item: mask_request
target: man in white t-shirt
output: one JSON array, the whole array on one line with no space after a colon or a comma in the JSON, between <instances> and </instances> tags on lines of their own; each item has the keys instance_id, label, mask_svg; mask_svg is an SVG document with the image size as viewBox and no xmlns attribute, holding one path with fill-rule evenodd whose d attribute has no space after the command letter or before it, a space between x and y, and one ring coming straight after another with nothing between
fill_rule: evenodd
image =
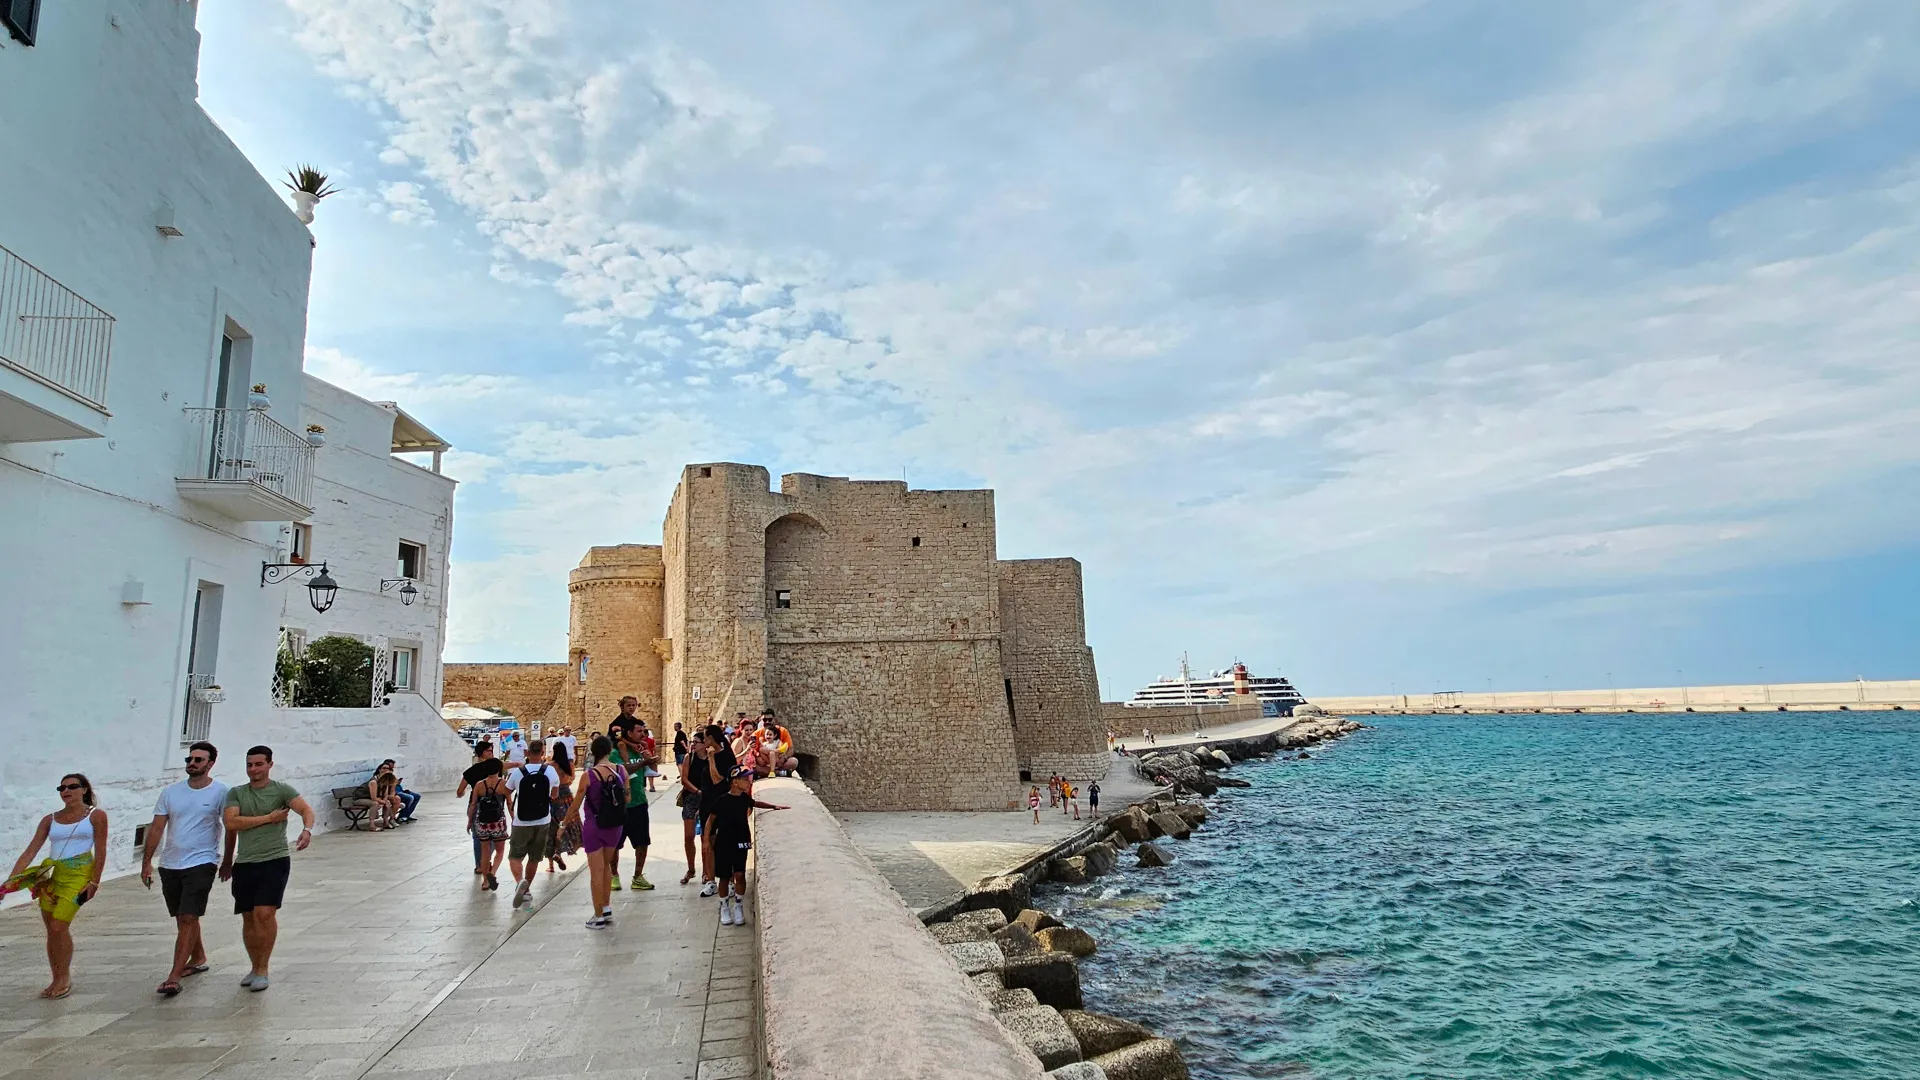
<instances>
[{"instance_id":1,"label":"man in white t-shirt","mask_svg":"<svg viewBox=\"0 0 1920 1080\"><path fill-rule=\"evenodd\" d=\"M504 757L509 767L517 766L524 763L527 759L528 745L519 731L512 731L504 748Z\"/></svg>"},{"instance_id":2,"label":"man in white t-shirt","mask_svg":"<svg viewBox=\"0 0 1920 1080\"><path fill-rule=\"evenodd\" d=\"M229 787L209 776L218 755L213 743L193 742L184 761L187 778L164 789L159 796L143 847L142 882L152 888L154 856L158 852L163 893L170 915L176 919L177 931L172 969L157 991L169 997L181 992L181 978L206 971L209 964L199 928L215 878L228 879L232 873L236 837L223 829L223 816Z\"/></svg>"},{"instance_id":3,"label":"man in white t-shirt","mask_svg":"<svg viewBox=\"0 0 1920 1080\"><path fill-rule=\"evenodd\" d=\"M545 762L545 741L535 738L525 747L525 763L508 769L505 779L513 795L508 854L511 871L518 885L514 897L514 906L530 905L532 881L546 855L553 829L554 811L553 795L561 783L558 771Z\"/></svg>"}]
</instances>

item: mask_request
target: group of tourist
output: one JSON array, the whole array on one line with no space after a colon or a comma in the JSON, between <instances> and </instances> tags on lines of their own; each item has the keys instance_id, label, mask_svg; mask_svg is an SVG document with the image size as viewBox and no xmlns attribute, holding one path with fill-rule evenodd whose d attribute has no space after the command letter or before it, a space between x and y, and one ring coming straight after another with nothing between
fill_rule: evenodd
<instances>
[{"instance_id":1,"label":"group of tourist","mask_svg":"<svg viewBox=\"0 0 1920 1080\"><path fill-rule=\"evenodd\" d=\"M1048 806L1059 808L1064 815L1070 812L1073 820L1081 820L1079 801L1081 790L1065 777L1055 774L1048 779ZM1099 817L1100 788L1096 779L1088 782L1085 792L1091 817ZM1037 784L1030 788L1028 803L1035 825L1040 823L1040 790Z\"/></svg>"},{"instance_id":2,"label":"group of tourist","mask_svg":"<svg viewBox=\"0 0 1920 1080\"><path fill-rule=\"evenodd\" d=\"M368 815L369 830L376 832L414 822L413 816L422 796L405 788L402 779L397 775L395 759L388 758L378 766L366 786L368 798L371 804Z\"/></svg>"},{"instance_id":3,"label":"group of tourist","mask_svg":"<svg viewBox=\"0 0 1920 1080\"><path fill-rule=\"evenodd\" d=\"M277 916L290 878L291 854L309 847L316 814L294 787L272 779L273 751L267 746L251 746L246 755L247 784L231 787L210 777L219 752L211 742L191 743L185 758L186 778L161 791L142 848L141 881L151 889L157 855L163 899L177 926L173 962L157 991L168 997L182 992L182 980L210 969L200 927L216 879L228 882L251 966L239 984L254 992L268 989L270 961L277 936ZM81 907L95 897L107 862L109 815L97 805L91 782L81 773L69 773L56 786L62 807L42 819L0 890L0 895L27 889L37 900L44 924L51 981L38 995L49 1000L71 994L72 924ZM286 838L287 821L297 814L304 827L291 847ZM34 861L44 846L48 857Z\"/></svg>"}]
</instances>

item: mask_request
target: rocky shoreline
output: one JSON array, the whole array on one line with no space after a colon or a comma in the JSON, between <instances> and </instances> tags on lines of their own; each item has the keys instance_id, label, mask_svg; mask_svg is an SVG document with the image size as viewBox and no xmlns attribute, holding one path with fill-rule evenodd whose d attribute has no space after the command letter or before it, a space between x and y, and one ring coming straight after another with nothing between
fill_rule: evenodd
<instances>
[{"instance_id":1,"label":"rocky shoreline","mask_svg":"<svg viewBox=\"0 0 1920 1080\"><path fill-rule=\"evenodd\" d=\"M1032 886L1043 880L1075 885L1120 870L1123 853L1131 849L1137 867L1165 867L1176 858L1158 839L1185 840L1210 817L1200 801L1182 801L1183 794L1203 798L1225 787L1247 787L1248 782L1221 774L1236 762L1280 755L1308 758L1306 747L1360 730L1365 726L1337 716L1317 716L1278 732L1144 753L1130 759L1138 773L1164 790L1090 826L1020 872L986 879L948 903L921 913L929 933L943 946L1000 1025L1037 1056L1048 1076L1063 1080L1189 1080L1189 1072L1177 1044L1136 1023L1084 1009L1076 959L1095 953L1098 943L1087 933L1031 906Z\"/></svg>"}]
</instances>

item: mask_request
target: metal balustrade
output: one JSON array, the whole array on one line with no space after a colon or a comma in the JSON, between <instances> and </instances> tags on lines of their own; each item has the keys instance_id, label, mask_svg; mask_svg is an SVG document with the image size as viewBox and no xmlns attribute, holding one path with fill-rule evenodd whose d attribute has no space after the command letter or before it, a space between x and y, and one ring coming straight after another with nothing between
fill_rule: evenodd
<instances>
[{"instance_id":1,"label":"metal balustrade","mask_svg":"<svg viewBox=\"0 0 1920 1080\"><path fill-rule=\"evenodd\" d=\"M314 447L301 435L272 419L263 411L246 409L185 408L190 424L189 457L178 476L182 479L253 483L304 507L311 507Z\"/></svg>"},{"instance_id":2,"label":"metal balustrade","mask_svg":"<svg viewBox=\"0 0 1920 1080\"><path fill-rule=\"evenodd\" d=\"M4 247L0 247L0 362L105 412L114 318Z\"/></svg>"},{"instance_id":3,"label":"metal balustrade","mask_svg":"<svg viewBox=\"0 0 1920 1080\"><path fill-rule=\"evenodd\" d=\"M206 740L210 737L213 705L201 699L201 692L213 688L215 676L209 674L193 673L188 676L188 682L183 726L180 741L182 746L198 741Z\"/></svg>"}]
</instances>

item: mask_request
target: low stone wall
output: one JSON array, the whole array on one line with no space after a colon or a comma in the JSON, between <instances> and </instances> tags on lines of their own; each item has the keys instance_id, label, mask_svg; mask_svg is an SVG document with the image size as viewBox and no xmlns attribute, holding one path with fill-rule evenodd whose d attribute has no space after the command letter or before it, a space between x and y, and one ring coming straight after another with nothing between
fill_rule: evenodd
<instances>
[{"instance_id":1,"label":"low stone wall","mask_svg":"<svg viewBox=\"0 0 1920 1080\"><path fill-rule=\"evenodd\" d=\"M935 942L812 794L798 780L772 779L755 786L757 798L793 809L757 814L755 906L758 914L766 1074L770 1080L1039 1080L1044 1075L1037 1059L998 1025L944 949Z\"/></svg>"},{"instance_id":2,"label":"low stone wall","mask_svg":"<svg viewBox=\"0 0 1920 1080\"><path fill-rule=\"evenodd\" d=\"M505 708L522 724L565 725L570 711L567 691L579 689L572 680L574 669L566 663L520 664L451 664L444 664L442 700L446 702L465 702L475 708Z\"/></svg>"},{"instance_id":3,"label":"low stone wall","mask_svg":"<svg viewBox=\"0 0 1920 1080\"><path fill-rule=\"evenodd\" d=\"M1190 734L1198 727L1212 727L1258 721L1263 715L1260 701L1256 698L1246 701L1222 699L1223 704L1201 706L1131 707L1115 702L1102 702L1101 716L1107 730L1113 731L1123 739L1139 738L1144 729L1150 729L1158 735Z\"/></svg>"}]
</instances>

